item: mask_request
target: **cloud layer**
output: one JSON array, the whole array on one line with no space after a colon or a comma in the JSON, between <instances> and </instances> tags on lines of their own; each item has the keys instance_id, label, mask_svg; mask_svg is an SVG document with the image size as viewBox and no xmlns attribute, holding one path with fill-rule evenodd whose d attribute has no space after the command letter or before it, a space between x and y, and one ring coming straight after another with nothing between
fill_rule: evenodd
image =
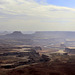
<instances>
[{"instance_id":1,"label":"cloud layer","mask_svg":"<svg viewBox=\"0 0 75 75\"><path fill-rule=\"evenodd\" d=\"M7 29L9 30L11 28L12 30L16 30L15 28L16 26L17 30L24 30L23 28L26 27L26 31L28 27L28 30L49 30L53 28L53 30L58 30L62 29L63 31L66 25L66 28L68 25L68 28L67 29L68 31L70 26L71 28L70 23L73 27L75 23L74 21L75 17L75 9L73 8L64 7L52 5L50 5L46 3L45 4L46 0L42 0L38 2L37 1L39 0L1 0L0 3L0 14L1 14L0 16L1 22L0 26L3 26L5 31L5 24L7 24L7 26L6 31ZM58 29L57 26L61 27L59 28L61 29ZM10 25L13 25L12 28L11 27ZM63 24L64 26L62 26ZM55 26L56 28L54 28ZM22 27L21 26L22 24ZM48 27L45 27L46 26ZM72 28L71 29L72 31Z\"/></svg>"},{"instance_id":2,"label":"cloud layer","mask_svg":"<svg viewBox=\"0 0 75 75\"><path fill-rule=\"evenodd\" d=\"M57 11L61 12L64 11L74 11L75 13L75 9L66 7L62 7L51 5L44 5L36 2L36 0L4 0L0 1L0 9L1 11L0 12L7 13L7 14L20 15L39 15L48 16L52 13L50 12Z\"/></svg>"}]
</instances>

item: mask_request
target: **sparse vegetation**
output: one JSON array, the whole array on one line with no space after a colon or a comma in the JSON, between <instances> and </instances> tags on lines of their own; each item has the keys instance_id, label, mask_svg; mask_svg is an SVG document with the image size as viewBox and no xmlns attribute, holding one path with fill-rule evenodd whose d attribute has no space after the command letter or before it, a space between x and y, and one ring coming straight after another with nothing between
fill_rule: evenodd
<instances>
[{"instance_id":1,"label":"sparse vegetation","mask_svg":"<svg viewBox=\"0 0 75 75\"><path fill-rule=\"evenodd\" d=\"M73 55L69 55L68 52L64 52L65 50L66 45L69 46L67 41L65 41L67 36L65 35L68 33L63 33L66 37L62 36L64 37L57 35L60 34L61 34L61 32L56 34L56 32L51 32L47 34L48 33L43 33L44 35L37 33L32 34L28 35L29 34L23 34L20 32L15 32L13 33L1 36L0 37L0 75L75 75L75 71L74 73L75 67L75 56L73 52L72 51ZM62 45L61 42L64 42ZM72 43L70 44L74 46ZM64 50L59 50L62 49Z\"/></svg>"}]
</instances>

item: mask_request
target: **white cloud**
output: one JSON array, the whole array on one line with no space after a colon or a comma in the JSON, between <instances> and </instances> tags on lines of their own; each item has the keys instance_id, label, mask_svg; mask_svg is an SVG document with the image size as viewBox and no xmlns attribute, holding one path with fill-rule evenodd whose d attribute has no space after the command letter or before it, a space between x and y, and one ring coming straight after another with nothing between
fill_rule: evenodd
<instances>
[{"instance_id":1,"label":"white cloud","mask_svg":"<svg viewBox=\"0 0 75 75\"><path fill-rule=\"evenodd\" d=\"M0 14L0 19L7 18L5 16L1 16Z\"/></svg>"},{"instance_id":2,"label":"white cloud","mask_svg":"<svg viewBox=\"0 0 75 75\"><path fill-rule=\"evenodd\" d=\"M56 11L57 13L62 13L64 11L64 12L70 12L70 11L74 11L75 12L75 9L72 8L68 8L68 7L60 7L60 6L54 6L54 5L42 5L33 0L2 0L2 1L0 1L0 3L2 3L2 4L0 4L0 8L2 13L3 12L3 13L7 13L7 14L14 14L14 15L32 15L35 16L35 15L38 15L38 16L40 15L40 16L51 16L52 13L54 14L53 12ZM60 12L60 11L62 11ZM4 4L3 4L4 3ZM56 14L55 15L56 15Z\"/></svg>"},{"instance_id":3,"label":"white cloud","mask_svg":"<svg viewBox=\"0 0 75 75\"><path fill-rule=\"evenodd\" d=\"M46 2L46 0L40 0L42 1L38 0L41 2L37 2L37 0L0 0L0 12L5 14L8 18L7 18L4 20L0 20L1 24L0 22L0 27L2 27L8 30L15 30L16 27L18 31L19 30L64 30L64 27L65 29L66 30L65 26L66 27L70 27L68 28L67 29L68 30L70 28L74 27L75 21L74 23L75 13L75 9L73 8L64 7L52 5L45 4L44 1ZM0 19L4 18L5 16L3 18L1 15ZM7 25L7 27L3 27L6 25ZM71 26L69 25L72 24ZM10 17L9 15L10 13Z\"/></svg>"}]
</instances>

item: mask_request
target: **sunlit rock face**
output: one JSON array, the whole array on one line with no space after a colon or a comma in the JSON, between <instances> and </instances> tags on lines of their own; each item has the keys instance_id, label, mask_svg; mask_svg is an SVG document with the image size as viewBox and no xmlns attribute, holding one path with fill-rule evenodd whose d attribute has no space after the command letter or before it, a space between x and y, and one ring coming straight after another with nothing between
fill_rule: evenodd
<instances>
[{"instance_id":1,"label":"sunlit rock face","mask_svg":"<svg viewBox=\"0 0 75 75\"><path fill-rule=\"evenodd\" d=\"M75 47L68 47L64 49L66 50L65 51L71 54L75 54Z\"/></svg>"}]
</instances>

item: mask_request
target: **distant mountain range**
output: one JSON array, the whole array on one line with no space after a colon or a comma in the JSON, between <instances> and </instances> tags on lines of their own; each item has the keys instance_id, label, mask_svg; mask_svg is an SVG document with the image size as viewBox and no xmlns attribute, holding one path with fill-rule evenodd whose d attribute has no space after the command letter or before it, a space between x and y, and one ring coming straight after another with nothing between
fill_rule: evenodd
<instances>
[{"instance_id":1,"label":"distant mountain range","mask_svg":"<svg viewBox=\"0 0 75 75\"><path fill-rule=\"evenodd\" d=\"M40 32L36 32L35 35L39 37L46 37L49 38L47 37L52 38L75 38L75 32L71 31L38 31Z\"/></svg>"},{"instance_id":2,"label":"distant mountain range","mask_svg":"<svg viewBox=\"0 0 75 75\"><path fill-rule=\"evenodd\" d=\"M44 44L43 45L55 44L63 42L67 41L65 40L68 39L74 39L75 41L75 32L69 31L38 31L34 33L30 34L24 34L20 31L13 31L15 32L4 35L0 35L0 39L2 40L3 39L10 40L8 39L12 40L11 39L20 41L24 42L25 41L26 43L26 39L28 43L28 39L32 45L33 42L35 46L36 45L38 45L36 44L40 45ZM31 41L32 41L32 42L31 43Z\"/></svg>"},{"instance_id":3,"label":"distant mountain range","mask_svg":"<svg viewBox=\"0 0 75 75\"><path fill-rule=\"evenodd\" d=\"M43 38L47 39L46 38L50 39L48 38L75 38L75 32L71 31L38 31L34 33L30 34L25 34L20 31L15 31L11 33L7 32L3 32L3 35L0 35L0 37L11 38L33 38L38 39ZM1 32L1 34L2 34L2 33ZM5 35L4 36L4 34L5 34Z\"/></svg>"},{"instance_id":4,"label":"distant mountain range","mask_svg":"<svg viewBox=\"0 0 75 75\"><path fill-rule=\"evenodd\" d=\"M6 39L10 39L8 38L13 39L31 39L32 38L32 34L24 34L20 31L13 31L15 32L4 35L0 35L0 38L4 39L2 38Z\"/></svg>"}]
</instances>

